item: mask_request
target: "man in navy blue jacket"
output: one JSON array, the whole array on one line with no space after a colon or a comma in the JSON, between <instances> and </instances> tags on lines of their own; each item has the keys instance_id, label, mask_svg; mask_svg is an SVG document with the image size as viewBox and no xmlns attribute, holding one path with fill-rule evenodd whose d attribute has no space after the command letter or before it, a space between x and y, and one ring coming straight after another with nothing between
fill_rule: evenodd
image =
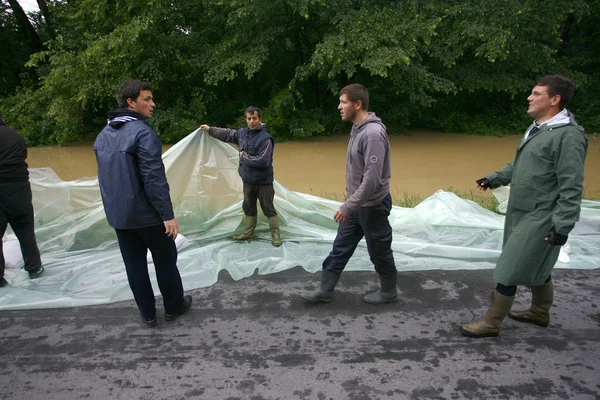
<instances>
[{"instance_id":1,"label":"man in navy blue jacket","mask_svg":"<svg viewBox=\"0 0 600 400\"><path fill-rule=\"evenodd\" d=\"M177 250L174 241L180 228L174 215L162 157L161 139L145 120L152 117L154 106L151 83L132 80L124 83L119 90L118 96L119 108L109 114L109 121L96 139L94 146L98 168L98 176L104 208L109 224L115 229L131 289L143 319L149 327L157 326L155 300L148 272L147 251L151 252L155 267L158 285L162 295L165 311L165 320L170 321L189 310L193 301L190 295L184 296L181 278L176 264Z\"/></svg>"},{"instance_id":2,"label":"man in navy blue jacket","mask_svg":"<svg viewBox=\"0 0 600 400\"><path fill-rule=\"evenodd\" d=\"M223 128L211 127L205 124L201 125L200 129L208 132L211 136L223 141L237 144L240 152L239 167L238 171L242 179L244 198L242 207L245 214L245 230L239 235L235 235L231 238L238 241L254 239L254 232L257 222L257 200L259 201L261 208L268 219L273 245L277 247L282 245L276 209L274 205L274 190L273 183L274 179L273 162L274 139L267 131L265 126L262 122L262 112L259 107L250 106L245 111L245 115L247 126L238 130Z\"/></svg>"}]
</instances>

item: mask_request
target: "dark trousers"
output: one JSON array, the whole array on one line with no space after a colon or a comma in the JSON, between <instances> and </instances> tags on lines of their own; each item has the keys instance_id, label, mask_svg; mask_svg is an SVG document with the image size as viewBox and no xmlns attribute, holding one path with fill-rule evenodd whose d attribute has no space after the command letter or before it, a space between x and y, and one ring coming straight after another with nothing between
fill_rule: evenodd
<instances>
[{"instance_id":1,"label":"dark trousers","mask_svg":"<svg viewBox=\"0 0 600 400\"><path fill-rule=\"evenodd\" d=\"M509 296L510 297L515 296L515 295L517 291L517 287L516 285L510 286L506 286L499 283L497 283L496 290L496 291L505 296ZM546 279L545 283L547 283L551 281L552 280L551 275Z\"/></svg>"},{"instance_id":2,"label":"dark trousers","mask_svg":"<svg viewBox=\"0 0 600 400\"><path fill-rule=\"evenodd\" d=\"M388 219L391 209L391 195L387 195L380 204L369 207L362 207L355 213L339 224L337 234L333 244L333 248L329 255L322 264L324 269L337 273L341 273L352 255L361 239L365 236L369 254L377 272L383 277L390 277L397 273L391 248L392 238L392 230Z\"/></svg>"},{"instance_id":3,"label":"dark trousers","mask_svg":"<svg viewBox=\"0 0 600 400\"><path fill-rule=\"evenodd\" d=\"M0 277L4 277L5 267L5 261L2 249L2 239L9 223L19 242L24 262L24 267L26 271L34 271L41 267L41 261L34 230L34 212L32 204L32 194L29 181L21 181L23 182L5 183L0 183Z\"/></svg>"},{"instance_id":4,"label":"dark trousers","mask_svg":"<svg viewBox=\"0 0 600 400\"><path fill-rule=\"evenodd\" d=\"M176 264L177 260L177 251L174 241L165 234L165 228L163 224L149 227L134 229L115 229L125 266L130 287L143 318L154 318L156 313L155 299L148 271L147 256L147 251L150 250L154 262L158 285L163 298L165 313L172 314L178 312L184 305L182 281Z\"/></svg>"},{"instance_id":5,"label":"dark trousers","mask_svg":"<svg viewBox=\"0 0 600 400\"><path fill-rule=\"evenodd\" d=\"M269 217L273 217L277 215L274 205L274 196L275 194L273 184L252 184L244 183L243 186L244 197L243 204L243 210L246 216L257 216L257 200L259 201L262 210L265 216Z\"/></svg>"}]
</instances>

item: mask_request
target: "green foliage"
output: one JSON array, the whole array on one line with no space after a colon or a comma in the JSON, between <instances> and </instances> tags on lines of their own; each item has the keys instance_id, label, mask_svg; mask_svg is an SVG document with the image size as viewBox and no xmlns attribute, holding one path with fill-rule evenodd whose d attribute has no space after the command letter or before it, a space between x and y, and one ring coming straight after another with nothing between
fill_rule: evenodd
<instances>
[{"instance_id":1,"label":"green foliage","mask_svg":"<svg viewBox=\"0 0 600 400\"><path fill-rule=\"evenodd\" d=\"M180 140L185 136L199 127L198 120L201 120L206 114L206 109L202 97L195 97L188 106L181 101L176 106L163 109L159 106L155 111L153 117L150 121L150 125L159 133L163 142L168 143L174 143Z\"/></svg>"},{"instance_id":2,"label":"green foliage","mask_svg":"<svg viewBox=\"0 0 600 400\"><path fill-rule=\"evenodd\" d=\"M271 134L278 140L282 138L303 138L322 133L325 129L321 123L322 119L322 114L321 110L314 110L308 111L296 106L298 102L294 97L294 93L287 89L273 96L267 108L265 108L263 118L269 123L268 128Z\"/></svg>"},{"instance_id":3,"label":"green foliage","mask_svg":"<svg viewBox=\"0 0 600 400\"><path fill-rule=\"evenodd\" d=\"M522 133L530 121L525 112L527 96L536 77L550 73L563 73L575 78L578 90L570 108L589 132L600 132L599 105L600 41L595 29L600 23L600 0L573 0L567 5L561 0L505 0L501 2L482 2L478 0L398 0L191 0L186 2L127 0L48 1L54 33L50 37L44 20L37 14L31 17L45 43L45 51L29 55L24 34L18 27L5 1L0 0L0 38L13 56L0 60L0 105L8 122L26 136L30 144L61 143L93 138L102 127L109 111L116 107L116 91L123 81L133 78L152 81L157 108L151 123L167 142L175 142L203 123L221 126L240 126L243 110L251 104L263 108L265 122L278 141L312 136L349 129L339 121L337 93L342 86L356 81L368 86L371 96L371 107L389 125L403 129L415 125L447 131L494 135Z\"/></svg>"},{"instance_id":4,"label":"green foliage","mask_svg":"<svg viewBox=\"0 0 600 400\"><path fill-rule=\"evenodd\" d=\"M56 127L54 122L45 117L45 110L40 106L45 103L42 98L35 101L27 101L23 99L34 99L38 94L31 89L19 89L17 94L6 99L0 99L0 108L3 112L6 125L13 127L17 127L18 132L25 137L28 145L39 145L50 144Z\"/></svg>"}]
</instances>

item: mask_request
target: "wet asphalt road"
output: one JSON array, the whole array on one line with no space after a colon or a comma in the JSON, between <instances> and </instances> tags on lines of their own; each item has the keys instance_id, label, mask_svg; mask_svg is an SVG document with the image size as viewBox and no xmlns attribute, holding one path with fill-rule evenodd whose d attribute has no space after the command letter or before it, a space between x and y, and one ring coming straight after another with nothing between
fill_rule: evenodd
<instances>
[{"instance_id":1,"label":"wet asphalt road","mask_svg":"<svg viewBox=\"0 0 600 400\"><path fill-rule=\"evenodd\" d=\"M487 307L492 284L491 271L435 271L400 273L401 303L377 306L364 303L361 295L378 286L376 272L344 272L332 304L308 305L298 294L315 286L320 274L311 275L299 268L276 274L252 277L235 282L225 273L214 286L190 291L195 300L191 312L168 324L161 314L157 328L149 329L142 324L133 301L100 306L65 309L0 312L0 399L253 399L600 399L600 270L556 270L553 274L557 294L548 329L506 319L499 338L471 339L460 336L457 324L481 316ZM531 294L520 288L515 305L527 305Z\"/></svg>"}]
</instances>

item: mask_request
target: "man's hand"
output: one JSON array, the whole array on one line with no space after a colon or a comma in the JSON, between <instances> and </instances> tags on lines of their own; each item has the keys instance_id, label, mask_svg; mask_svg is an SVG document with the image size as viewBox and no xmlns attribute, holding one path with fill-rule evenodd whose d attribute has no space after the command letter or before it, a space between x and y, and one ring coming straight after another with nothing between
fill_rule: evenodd
<instances>
[{"instance_id":1,"label":"man's hand","mask_svg":"<svg viewBox=\"0 0 600 400\"><path fill-rule=\"evenodd\" d=\"M551 227L546 236L545 239L551 247L552 246L562 246L566 243L568 239L568 235L563 235L561 234L556 232L554 225L553 227Z\"/></svg>"},{"instance_id":2,"label":"man's hand","mask_svg":"<svg viewBox=\"0 0 600 400\"><path fill-rule=\"evenodd\" d=\"M174 217L174 219L167 221L163 221L166 229L165 234L170 237L174 240L177 236L179 231L179 226L178 222Z\"/></svg>"},{"instance_id":3,"label":"man's hand","mask_svg":"<svg viewBox=\"0 0 600 400\"><path fill-rule=\"evenodd\" d=\"M478 180L476 180L478 190L485 191L489 188L491 189L490 183L488 179L484 177Z\"/></svg>"},{"instance_id":4,"label":"man's hand","mask_svg":"<svg viewBox=\"0 0 600 400\"><path fill-rule=\"evenodd\" d=\"M335 222L339 222L338 223L346 221L347 217L340 208L335 214L333 218Z\"/></svg>"},{"instance_id":5,"label":"man's hand","mask_svg":"<svg viewBox=\"0 0 600 400\"><path fill-rule=\"evenodd\" d=\"M200 125L200 129L204 131L207 131L208 132L210 128L211 127L205 124L201 124L203 125Z\"/></svg>"}]
</instances>

